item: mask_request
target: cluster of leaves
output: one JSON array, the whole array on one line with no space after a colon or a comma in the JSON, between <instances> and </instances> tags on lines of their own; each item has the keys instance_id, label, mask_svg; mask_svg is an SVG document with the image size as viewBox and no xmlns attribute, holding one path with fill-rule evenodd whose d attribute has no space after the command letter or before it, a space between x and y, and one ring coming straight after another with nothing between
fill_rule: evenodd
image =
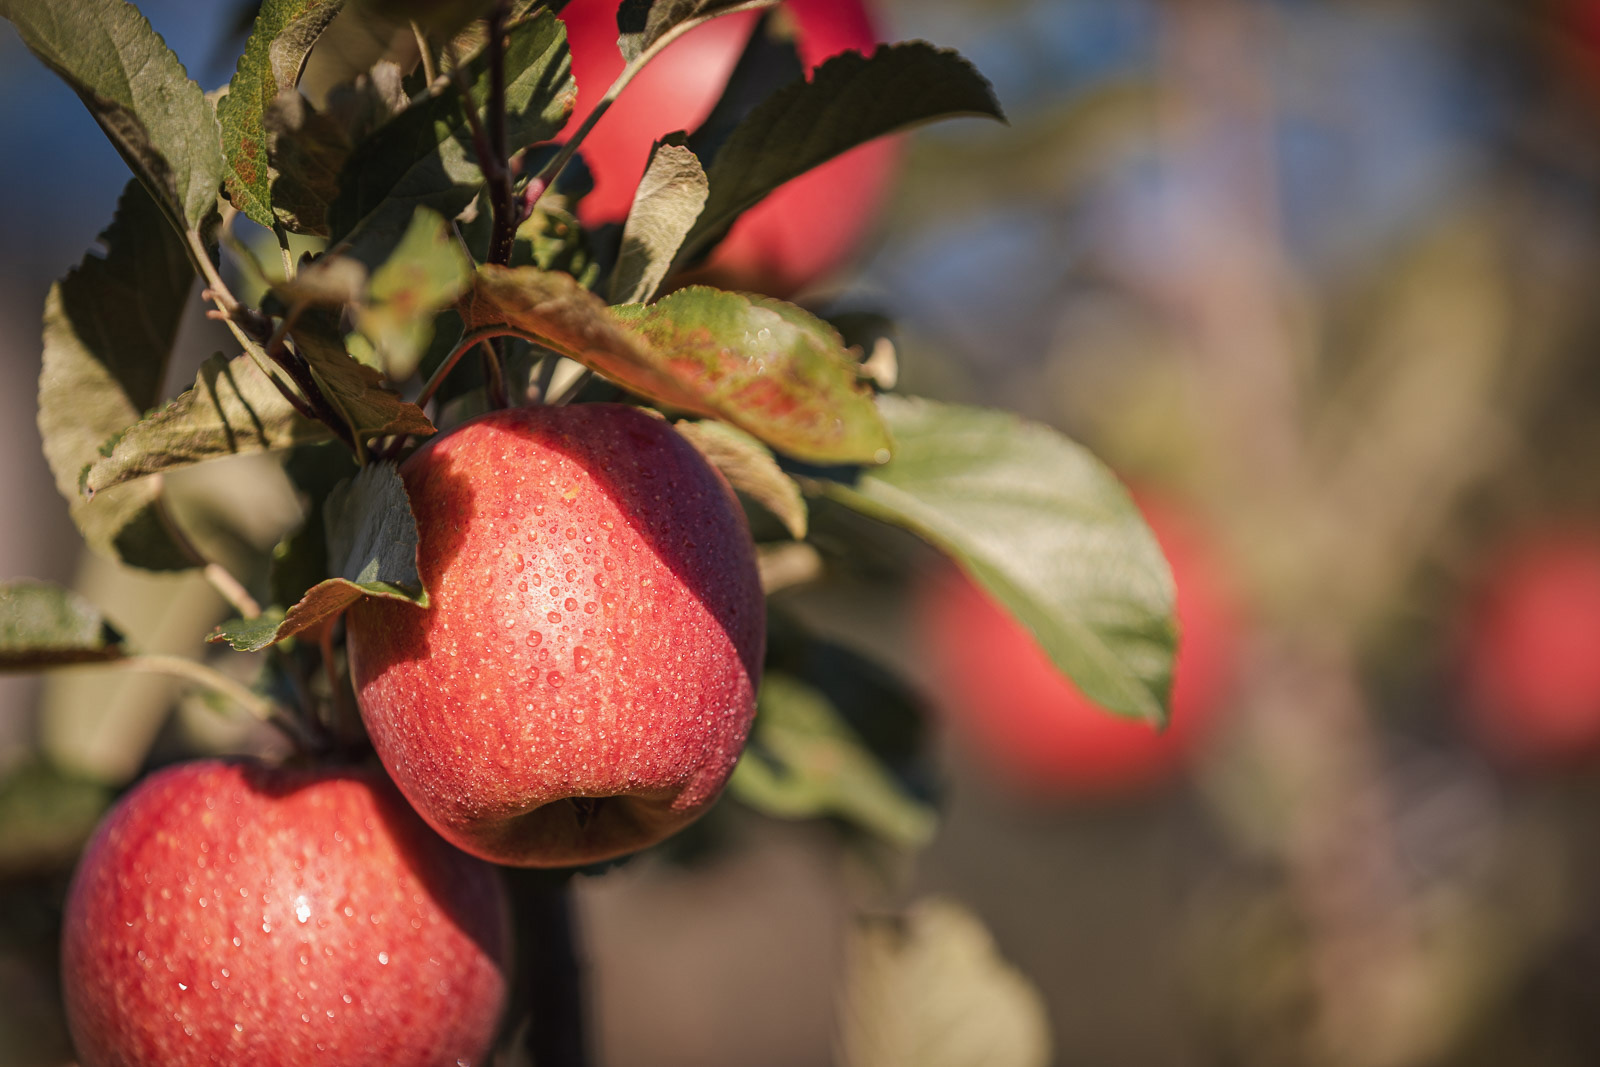
<instances>
[{"instance_id":1,"label":"cluster of leaves","mask_svg":"<svg viewBox=\"0 0 1600 1067\"><path fill-rule=\"evenodd\" d=\"M673 135L656 144L625 223L607 233L585 233L573 211L584 190L567 167L587 126L551 147L576 99L562 22L539 3L498 4L471 24L416 26L423 53L414 71L386 61L350 75L315 105L296 88L322 32L338 17L384 20L402 7L377 0L265 0L230 86L208 96L126 0L0 0L28 47L73 88L134 172L102 245L53 288L46 304L38 415L47 460L88 544L132 567L175 571L209 565L170 510L162 475L227 455L277 453L306 503L306 525L279 544L239 614L213 636L243 652L331 637L338 614L364 595L428 602L415 565L416 525L393 462L421 439L509 396L534 402L624 398L662 410L762 515L774 542L811 539L825 567L849 560L850 538L812 537L813 519L837 529L907 531L950 556L1028 625L1060 668L1112 712L1162 720L1174 637L1171 582L1153 539L1117 481L1085 451L1051 431L999 413L877 393L859 357L830 322L792 303L675 282L749 209L782 183L872 138L944 115L1001 115L987 83L959 56L918 42L841 55L768 97L715 138ZM734 793L777 815L841 817L903 846L927 840L930 811L873 747L859 708L916 701L855 659L819 661L803 635L781 640L776 630L757 734ZM25 669L130 656L121 638L72 594L29 583L0 591L0 668ZM627 79L679 34L748 0L660 0L623 6L619 29ZM176 399L161 396L176 333L197 279L241 351L212 357ZM273 232L284 250L282 269L255 261L241 219ZM239 302L224 280L233 272L266 280L259 308ZM856 679L854 696L829 691L820 677Z\"/></svg>"}]
</instances>

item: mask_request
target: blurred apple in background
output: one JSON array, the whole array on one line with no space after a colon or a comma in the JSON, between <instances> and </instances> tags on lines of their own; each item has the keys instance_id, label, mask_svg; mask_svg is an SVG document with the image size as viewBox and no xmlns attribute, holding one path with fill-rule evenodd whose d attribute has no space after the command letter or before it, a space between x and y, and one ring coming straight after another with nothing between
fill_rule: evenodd
<instances>
[{"instance_id":1,"label":"blurred apple in background","mask_svg":"<svg viewBox=\"0 0 1600 1067\"><path fill-rule=\"evenodd\" d=\"M1168 503L1141 498L1140 504L1167 557L1174 575L1181 634L1173 686L1171 723L1166 730L1114 715L1093 703L1058 672L1029 632L984 592L952 568L929 581L922 593L921 625L931 673L954 735L993 776L1018 792L1039 797L1133 793L1171 779L1224 710L1235 671L1239 639L1238 615L1222 563L1193 521Z\"/></svg>"},{"instance_id":2,"label":"blurred apple in background","mask_svg":"<svg viewBox=\"0 0 1600 1067\"><path fill-rule=\"evenodd\" d=\"M1505 761L1526 766L1549 765L1600 754L1600 528L1567 527L1530 530L1509 541L1489 563L1466 620L1461 665L1469 727L1486 750Z\"/></svg>"},{"instance_id":3,"label":"blurred apple in background","mask_svg":"<svg viewBox=\"0 0 1600 1067\"><path fill-rule=\"evenodd\" d=\"M896 140L880 140L862 146L786 184L742 217L694 278L711 284L787 297L838 269L856 251L891 183L899 150ZM584 141L581 151L594 177L595 189L580 205L581 220L590 225L625 219L654 140L677 130L694 131L712 112L761 14L746 12L715 18L668 47L636 77ZM559 13L568 30L574 76L579 88L578 106L564 133L575 131L625 65L617 46L617 0L574 0ZM791 20L801 61L808 72L834 54L849 50L871 53L881 36L861 0L787 0L773 16Z\"/></svg>"}]
</instances>

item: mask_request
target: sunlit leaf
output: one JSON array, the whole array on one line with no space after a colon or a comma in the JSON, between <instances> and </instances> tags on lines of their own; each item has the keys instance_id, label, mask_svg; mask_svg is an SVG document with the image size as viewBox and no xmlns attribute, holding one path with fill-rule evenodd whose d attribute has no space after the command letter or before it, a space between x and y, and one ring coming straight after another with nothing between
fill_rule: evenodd
<instances>
[{"instance_id":1,"label":"sunlit leaf","mask_svg":"<svg viewBox=\"0 0 1600 1067\"><path fill-rule=\"evenodd\" d=\"M412 375L433 337L435 313L453 304L468 284L473 266L443 217L425 208L418 208L406 233L390 257L373 272L364 299L355 307L354 322L356 329L370 341L386 376L392 381L403 381Z\"/></svg>"},{"instance_id":2,"label":"sunlit leaf","mask_svg":"<svg viewBox=\"0 0 1600 1067\"><path fill-rule=\"evenodd\" d=\"M51 583L32 581L0 582L0 671L32 670L67 664L101 662L122 657L122 637L86 599L71 591Z\"/></svg>"},{"instance_id":3,"label":"sunlit leaf","mask_svg":"<svg viewBox=\"0 0 1600 1067\"><path fill-rule=\"evenodd\" d=\"M697 156L681 143L666 142L656 145L637 189L624 226L618 258L610 284L611 303L638 303L651 299L669 269L678 250L706 202L709 187Z\"/></svg>"},{"instance_id":4,"label":"sunlit leaf","mask_svg":"<svg viewBox=\"0 0 1600 1067\"><path fill-rule=\"evenodd\" d=\"M695 421L680 420L675 427L729 482L732 487L760 504L783 524L794 539L805 538L808 511L798 484L780 468L770 451L753 437L731 426L711 420Z\"/></svg>"},{"instance_id":5,"label":"sunlit leaf","mask_svg":"<svg viewBox=\"0 0 1600 1067\"><path fill-rule=\"evenodd\" d=\"M125 430L82 475L82 491L90 497L139 478L223 456L280 449L326 438L327 428L300 415L248 356L226 357L219 353L203 363L194 385L164 407Z\"/></svg>"},{"instance_id":6,"label":"sunlit leaf","mask_svg":"<svg viewBox=\"0 0 1600 1067\"><path fill-rule=\"evenodd\" d=\"M349 354L335 324L322 313L307 312L290 332L299 353L308 363L313 377L325 396L344 417L356 440L364 441L372 437L394 434L430 435L436 430L419 407L403 399L384 385L377 371L359 362Z\"/></svg>"},{"instance_id":7,"label":"sunlit leaf","mask_svg":"<svg viewBox=\"0 0 1600 1067\"><path fill-rule=\"evenodd\" d=\"M226 93L216 105L227 166L225 181L230 200L247 218L269 228L278 220L273 210L274 191L268 149L267 111L282 94L293 91L312 46L343 5L343 0L262 0L252 31Z\"/></svg>"},{"instance_id":8,"label":"sunlit leaf","mask_svg":"<svg viewBox=\"0 0 1600 1067\"><path fill-rule=\"evenodd\" d=\"M938 898L920 901L900 917L859 919L847 947L847 969L840 1011L840 1067L1044 1067L1052 1061L1052 1042L1044 1002L1036 986L1000 956L988 932L977 918L953 901Z\"/></svg>"},{"instance_id":9,"label":"sunlit leaf","mask_svg":"<svg viewBox=\"0 0 1600 1067\"><path fill-rule=\"evenodd\" d=\"M897 442L894 460L881 467L809 482L809 489L865 515L910 530L946 552L1030 630L1055 663L1091 699L1112 712L1156 722L1165 720L1176 634L1172 579L1158 545L1126 491L1109 471L1084 449L1052 430L1005 413L885 395L878 404Z\"/></svg>"}]
</instances>

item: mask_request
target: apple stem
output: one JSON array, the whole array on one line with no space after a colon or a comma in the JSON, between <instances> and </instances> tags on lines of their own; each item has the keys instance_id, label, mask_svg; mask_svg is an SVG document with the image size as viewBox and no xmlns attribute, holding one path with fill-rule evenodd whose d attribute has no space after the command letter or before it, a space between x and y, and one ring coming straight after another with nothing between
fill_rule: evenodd
<instances>
[{"instance_id":1,"label":"apple stem","mask_svg":"<svg viewBox=\"0 0 1600 1067\"><path fill-rule=\"evenodd\" d=\"M321 747L303 723L280 705L233 678L199 662L179 655L145 653L114 661L132 670L169 675L206 688L240 705L257 718L278 728L304 751L315 751Z\"/></svg>"},{"instance_id":2,"label":"apple stem","mask_svg":"<svg viewBox=\"0 0 1600 1067\"><path fill-rule=\"evenodd\" d=\"M510 869L507 873L510 884L519 964L511 995L511 1003L527 1006L526 1026L521 1029L528 1058L538 1067L587 1067L589 1061L583 967L579 955L570 873Z\"/></svg>"}]
</instances>

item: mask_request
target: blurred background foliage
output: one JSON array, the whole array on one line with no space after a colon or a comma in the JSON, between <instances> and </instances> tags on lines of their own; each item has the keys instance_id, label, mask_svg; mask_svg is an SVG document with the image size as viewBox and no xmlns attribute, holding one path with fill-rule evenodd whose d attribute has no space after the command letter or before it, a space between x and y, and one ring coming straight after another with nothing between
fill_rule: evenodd
<instances>
[{"instance_id":1,"label":"blurred background foliage","mask_svg":"<svg viewBox=\"0 0 1600 1067\"><path fill-rule=\"evenodd\" d=\"M940 814L933 842L913 861L832 823L776 823L729 802L680 842L579 886L600 1062L613 1065L879 1063L851 1008L955 955L1007 958L1038 987L1059 1064L1581 1065L1600 1061L1593 988L1600 979L1600 776L1579 751L1553 769L1504 760L1476 741L1466 710L1463 622L1497 548L1526 529L1600 522L1600 322L1592 290L1600 269L1600 4L1575 0L896 0L881 11L889 38L922 37L963 51L993 82L1012 124L950 123L919 132L871 245L850 273L805 300L829 313L891 319L903 391L1005 407L1066 430L1136 484L1179 504L1211 533L1242 609L1237 678L1215 728L1178 777L1155 788L1090 798L1023 793L938 722L919 730L906 693L838 667L841 711L911 788L870 815L920 840L929 802ZM73 99L0 28L0 427L0 568L77 584L152 651L187 649L225 610L200 578L131 576L81 553L33 431L39 312L48 283L74 264L110 215L124 169ZM76 846L109 796L141 768L187 751L270 745L159 679L76 672L51 681L0 680L0 1061L23 1065L67 1061L54 975L59 900ZM898 548L784 595L786 614L936 690ZM272 545L299 517L287 481L272 462L193 471L172 488L195 523L246 493L259 528L213 530L217 544ZM235 5L148 0L140 5L204 86L223 83L242 40ZM931 894L964 900L994 937L938 901L848 939L853 913ZM223 342L196 313L181 335L174 385ZM1014 998L986 1013L1033 1056L1031 1017Z\"/></svg>"}]
</instances>

